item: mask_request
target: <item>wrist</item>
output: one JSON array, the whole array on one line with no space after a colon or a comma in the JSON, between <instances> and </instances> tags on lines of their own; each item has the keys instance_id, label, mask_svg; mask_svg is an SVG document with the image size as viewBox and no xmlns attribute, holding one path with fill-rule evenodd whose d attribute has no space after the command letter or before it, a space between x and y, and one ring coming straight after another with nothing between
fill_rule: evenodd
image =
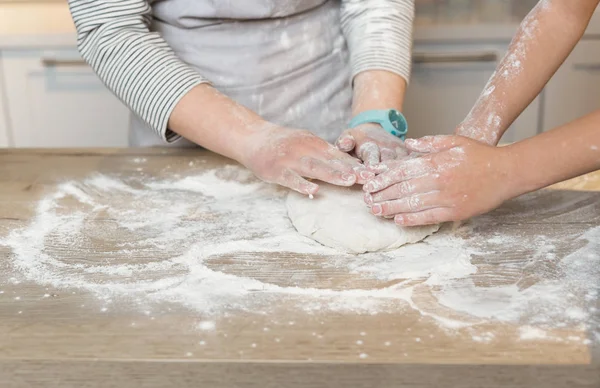
<instances>
[{"instance_id":1,"label":"wrist","mask_svg":"<svg viewBox=\"0 0 600 388\"><path fill-rule=\"evenodd\" d=\"M395 74L387 71L379 70L369 70L358 74L354 79L353 114L355 116L363 112L371 110L390 109L395 109L401 112L402 110L404 97L407 85L406 80Z\"/></svg>"},{"instance_id":2,"label":"wrist","mask_svg":"<svg viewBox=\"0 0 600 388\"><path fill-rule=\"evenodd\" d=\"M492 146L496 146L499 142L502 132L499 128L490 127L490 125L484 124L471 123L467 123L463 122L455 129L455 135L469 138L484 144Z\"/></svg>"},{"instance_id":3,"label":"wrist","mask_svg":"<svg viewBox=\"0 0 600 388\"><path fill-rule=\"evenodd\" d=\"M232 158L243 165L248 167L252 164L258 153L261 147L269 141L276 137L278 132L282 130L283 128L261 118L244 126L239 133L240 135L231 148Z\"/></svg>"},{"instance_id":4,"label":"wrist","mask_svg":"<svg viewBox=\"0 0 600 388\"><path fill-rule=\"evenodd\" d=\"M381 110L375 110L365 111L354 117L351 121L349 125L350 128L358 128L364 125L377 125L386 132L397 138L404 140L408 130L408 125L404 116L398 111L394 109L385 109Z\"/></svg>"},{"instance_id":5,"label":"wrist","mask_svg":"<svg viewBox=\"0 0 600 388\"><path fill-rule=\"evenodd\" d=\"M537 172L535 166L527 159L528 153L523 147L523 143L516 143L502 147L496 149L503 154L503 163L505 166L505 170L508 194L512 198L543 188L544 184L539 181L539 172Z\"/></svg>"}]
</instances>

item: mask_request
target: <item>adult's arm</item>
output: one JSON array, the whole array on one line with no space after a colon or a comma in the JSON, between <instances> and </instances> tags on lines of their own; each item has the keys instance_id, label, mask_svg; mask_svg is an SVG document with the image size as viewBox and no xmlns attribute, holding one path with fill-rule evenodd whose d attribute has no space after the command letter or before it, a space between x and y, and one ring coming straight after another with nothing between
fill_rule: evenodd
<instances>
[{"instance_id":1,"label":"adult's arm","mask_svg":"<svg viewBox=\"0 0 600 388\"><path fill-rule=\"evenodd\" d=\"M92 67L103 81L130 109L147 123L167 141L172 141L180 135L215 152L236 160L245 165L264 181L280 184L306 194L315 194L319 186L303 178L312 178L347 187L370 176L358 162L311 133L281 127L267 122L255 113L207 85L207 80L179 59L160 35L149 30L152 15L149 0L68 0L78 34L78 47L83 57Z\"/></svg>"},{"instance_id":2,"label":"adult's arm","mask_svg":"<svg viewBox=\"0 0 600 388\"><path fill-rule=\"evenodd\" d=\"M168 120L173 110L182 97L197 85L209 82L177 57L164 39L157 32L151 32L149 28L152 16L150 4L147 0L68 0L69 6L77 31L79 52L110 90L137 115L167 141L173 141L179 137L176 133L168 129Z\"/></svg>"}]
</instances>

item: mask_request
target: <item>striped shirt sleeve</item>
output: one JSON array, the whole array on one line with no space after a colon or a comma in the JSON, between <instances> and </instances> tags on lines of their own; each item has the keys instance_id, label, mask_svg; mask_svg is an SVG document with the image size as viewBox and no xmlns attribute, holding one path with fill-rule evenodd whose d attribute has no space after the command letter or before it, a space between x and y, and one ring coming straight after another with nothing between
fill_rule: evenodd
<instances>
[{"instance_id":1,"label":"striped shirt sleeve","mask_svg":"<svg viewBox=\"0 0 600 388\"><path fill-rule=\"evenodd\" d=\"M78 47L81 54L111 91L117 95L125 104L168 142L176 140L179 136L166 127L171 113L178 101L194 86L208 81L189 66L178 59L172 50L159 34L149 31L152 15L149 0L68 0L70 10L78 33Z\"/></svg>"},{"instance_id":2,"label":"striped shirt sleeve","mask_svg":"<svg viewBox=\"0 0 600 388\"><path fill-rule=\"evenodd\" d=\"M341 14L342 26L350 51L353 77L359 73L368 70L385 70L401 75L408 83L410 76L411 66L412 37L414 14L414 0L342 0L342 10Z\"/></svg>"}]
</instances>

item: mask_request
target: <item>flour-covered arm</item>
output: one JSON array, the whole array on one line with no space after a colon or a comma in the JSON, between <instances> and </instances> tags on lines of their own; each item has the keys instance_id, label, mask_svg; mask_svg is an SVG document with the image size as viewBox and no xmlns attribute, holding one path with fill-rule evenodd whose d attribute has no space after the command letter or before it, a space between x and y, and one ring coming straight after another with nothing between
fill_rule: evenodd
<instances>
[{"instance_id":1,"label":"flour-covered arm","mask_svg":"<svg viewBox=\"0 0 600 388\"><path fill-rule=\"evenodd\" d=\"M83 58L87 61L110 90L115 94L135 113L163 137L167 141L174 141L178 136L167 128L169 117L177 102L196 85L207 82L200 74L177 58L173 51L159 34L149 30L152 16L150 4L148 0L68 0L70 10L78 33L78 47Z\"/></svg>"},{"instance_id":2,"label":"flour-covered arm","mask_svg":"<svg viewBox=\"0 0 600 388\"><path fill-rule=\"evenodd\" d=\"M414 0L343 0L342 5L342 25L349 47L352 65L353 99L353 117L365 111L393 109L401 111L410 74L411 63L412 32L414 13ZM336 143L339 149L348 152L354 152L367 166L376 168L379 162L406 156L402 141L386 132L377 124L364 124L343 132Z\"/></svg>"},{"instance_id":3,"label":"flour-covered arm","mask_svg":"<svg viewBox=\"0 0 600 388\"><path fill-rule=\"evenodd\" d=\"M205 79L177 58L164 40L157 34L150 31L151 9L148 0L68 0L79 35L79 47L82 54L112 91L168 141L176 137L176 133L214 152L236 160L250 169L261 179L282 185L308 195L315 195L320 186L305 179L311 178L342 186L350 186L357 182L362 182L370 176L359 162L311 133L283 127L267 122L254 112L239 104L207 84Z\"/></svg>"},{"instance_id":4,"label":"flour-covered arm","mask_svg":"<svg viewBox=\"0 0 600 388\"><path fill-rule=\"evenodd\" d=\"M369 70L385 70L397 74L408 82L410 75L411 63L412 34L414 14L414 0L342 0L342 10L341 15L342 27L350 50L353 77L362 72Z\"/></svg>"},{"instance_id":5,"label":"flour-covered arm","mask_svg":"<svg viewBox=\"0 0 600 388\"><path fill-rule=\"evenodd\" d=\"M492 76L470 113L458 127L455 133L495 146L509 127L539 93L569 55L584 33L600 0L541 0L522 22L510 45L507 53Z\"/></svg>"},{"instance_id":6,"label":"flour-covered arm","mask_svg":"<svg viewBox=\"0 0 600 388\"><path fill-rule=\"evenodd\" d=\"M411 226L464 220L489 211L499 206L508 199L572 178L600 169L600 109L579 119L531 138L503 147L492 146L479 141L460 136L441 135L406 140L407 148L425 155L406 161L391 161L389 170L364 185L367 192L365 199L372 207L373 214L381 216L394 216L397 223L404 226Z\"/></svg>"}]
</instances>

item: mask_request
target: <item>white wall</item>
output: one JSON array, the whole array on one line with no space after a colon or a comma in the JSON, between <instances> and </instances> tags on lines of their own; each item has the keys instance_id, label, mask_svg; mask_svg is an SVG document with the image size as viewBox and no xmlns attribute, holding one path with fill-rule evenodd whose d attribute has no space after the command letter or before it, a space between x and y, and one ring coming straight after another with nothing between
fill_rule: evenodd
<instances>
[{"instance_id":1,"label":"white wall","mask_svg":"<svg viewBox=\"0 0 600 388\"><path fill-rule=\"evenodd\" d=\"M4 2L0 0L0 35L25 34L29 35L33 34L70 33L74 32L74 26L65 0L29 1L22 0L18 1Z\"/></svg>"}]
</instances>

